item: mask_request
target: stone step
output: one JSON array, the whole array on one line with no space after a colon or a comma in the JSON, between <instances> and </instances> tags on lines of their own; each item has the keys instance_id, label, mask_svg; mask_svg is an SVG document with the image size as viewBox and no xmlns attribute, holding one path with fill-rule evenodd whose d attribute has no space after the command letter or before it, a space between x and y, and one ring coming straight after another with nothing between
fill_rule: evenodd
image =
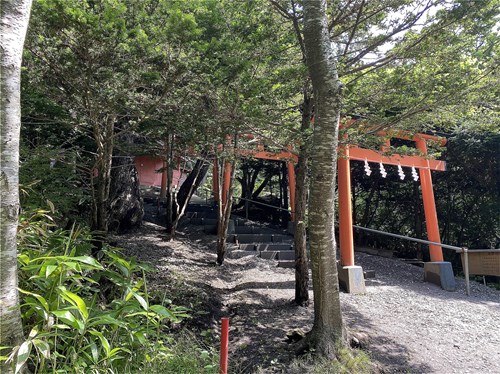
<instances>
[{"instance_id":1,"label":"stone step","mask_svg":"<svg viewBox=\"0 0 500 374\"><path fill-rule=\"evenodd\" d=\"M216 212L215 208L214 207L209 205L195 204L190 204L186 207L186 211L189 212Z\"/></svg>"},{"instance_id":2,"label":"stone step","mask_svg":"<svg viewBox=\"0 0 500 374\"><path fill-rule=\"evenodd\" d=\"M218 219L216 218L191 218L190 221L191 224L196 225L217 225L218 221Z\"/></svg>"},{"instance_id":3,"label":"stone step","mask_svg":"<svg viewBox=\"0 0 500 374\"><path fill-rule=\"evenodd\" d=\"M261 244L256 244L256 250L259 251L289 251L293 253L294 253L292 244L270 243L263 243Z\"/></svg>"},{"instance_id":4,"label":"stone step","mask_svg":"<svg viewBox=\"0 0 500 374\"><path fill-rule=\"evenodd\" d=\"M278 260L281 261L295 261L295 252L293 251L279 251L278 254Z\"/></svg>"},{"instance_id":5,"label":"stone step","mask_svg":"<svg viewBox=\"0 0 500 374\"><path fill-rule=\"evenodd\" d=\"M278 261L278 267L285 268L294 268L295 266L295 261L280 261L282 260Z\"/></svg>"},{"instance_id":6,"label":"stone step","mask_svg":"<svg viewBox=\"0 0 500 374\"><path fill-rule=\"evenodd\" d=\"M213 225L204 225L203 232L208 235L216 235L217 233L217 224Z\"/></svg>"},{"instance_id":7,"label":"stone step","mask_svg":"<svg viewBox=\"0 0 500 374\"><path fill-rule=\"evenodd\" d=\"M261 234L236 234L231 236L227 239L233 242L246 243L276 243L291 242L293 238L289 236L285 235Z\"/></svg>"},{"instance_id":8,"label":"stone step","mask_svg":"<svg viewBox=\"0 0 500 374\"><path fill-rule=\"evenodd\" d=\"M249 256L257 256L257 252L253 251L237 250L227 251L229 259L230 258L232 258L236 259Z\"/></svg>"},{"instance_id":9,"label":"stone step","mask_svg":"<svg viewBox=\"0 0 500 374\"><path fill-rule=\"evenodd\" d=\"M251 251L256 251L256 244L252 243L250 244L240 244L239 247L240 250Z\"/></svg>"},{"instance_id":10,"label":"stone step","mask_svg":"<svg viewBox=\"0 0 500 374\"><path fill-rule=\"evenodd\" d=\"M277 259L278 255L279 252L275 251L261 251L259 255L260 257L264 259L273 260Z\"/></svg>"},{"instance_id":11,"label":"stone step","mask_svg":"<svg viewBox=\"0 0 500 374\"><path fill-rule=\"evenodd\" d=\"M246 226L236 225L235 229L235 233L238 234L281 234L275 230L269 228L256 226Z\"/></svg>"},{"instance_id":12,"label":"stone step","mask_svg":"<svg viewBox=\"0 0 500 374\"><path fill-rule=\"evenodd\" d=\"M194 211L196 212L186 212L186 216L190 218L191 219L199 218L212 219L218 219L218 215L217 212L213 211L202 212L198 212Z\"/></svg>"}]
</instances>

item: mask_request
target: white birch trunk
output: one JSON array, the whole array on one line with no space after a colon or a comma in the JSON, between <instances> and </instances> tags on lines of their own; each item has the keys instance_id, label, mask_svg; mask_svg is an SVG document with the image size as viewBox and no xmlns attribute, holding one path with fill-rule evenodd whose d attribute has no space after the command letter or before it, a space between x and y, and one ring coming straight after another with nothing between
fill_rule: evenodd
<instances>
[{"instance_id":1,"label":"white birch trunk","mask_svg":"<svg viewBox=\"0 0 500 374\"><path fill-rule=\"evenodd\" d=\"M335 356L335 345L338 341L343 342L345 338L340 304L336 254L336 244L334 231L335 211L335 185L341 94L341 84L338 77L337 68L328 33L325 0L309 0L304 2L304 38L307 64L312 81L315 110L315 116L311 157L311 177L309 213L310 245L311 251L315 317L313 329L309 337L309 344L313 346L320 355Z\"/></svg>"},{"instance_id":2,"label":"white birch trunk","mask_svg":"<svg viewBox=\"0 0 500 374\"><path fill-rule=\"evenodd\" d=\"M22 54L25 37L28 25L31 6L31 0L2 0L1 10L0 83L1 95L0 112L0 154L1 160L0 185L0 346L14 346L19 343L22 338L22 327L19 306L19 297L17 289L17 256L16 237L18 221L19 203L19 144L21 117L20 98L20 81ZM0 372L7 373L12 371L11 367L1 363Z\"/></svg>"}]
</instances>

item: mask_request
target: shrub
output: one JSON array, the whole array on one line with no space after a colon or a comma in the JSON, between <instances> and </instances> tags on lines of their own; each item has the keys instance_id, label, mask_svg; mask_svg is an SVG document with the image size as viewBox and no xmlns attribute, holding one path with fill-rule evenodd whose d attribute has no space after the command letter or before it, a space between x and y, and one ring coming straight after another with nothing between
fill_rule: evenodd
<instances>
[{"instance_id":1,"label":"shrub","mask_svg":"<svg viewBox=\"0 0 500 374\"><path fill-rule=\"evenodd\" d=\"M22 298L21 309L26 340L12 350L9 358L16 366L16 372L27 366L31 372L38 373L54 372L61 373L98 373L107 372L116 373L135 372L144 366L156 365L158 361L168 361L172 359L172 340L168 335L168 326L188 317L187 308L171 305L167 300L162 304L150 305L146 285L145 266L123 257L118 249L106 246L100 251L97 259L89 255L92 247L90 233L86 230L74 227L68 231L56 229L46 211L39 210L21 217L19 229L19 285Z\"/></svg>"}]
</instances>

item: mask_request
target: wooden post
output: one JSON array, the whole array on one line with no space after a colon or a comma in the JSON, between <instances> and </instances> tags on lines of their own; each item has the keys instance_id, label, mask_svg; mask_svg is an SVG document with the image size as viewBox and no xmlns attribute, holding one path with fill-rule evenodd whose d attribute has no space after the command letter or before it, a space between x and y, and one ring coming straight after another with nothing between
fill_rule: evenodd
<instances>
[{"instance_id":1,"label":"wooden post","mask_svg":"<svg viewBox=\"0 0 500 374\"><path fill-rule=\"evenodd\" d=\"M434 196L432 180L430 168L420 168L419 173L421 182L423 202L426 225L428 236L428 240L434 242L441 243ZM431 261L436 262L443 261L442 247L435 245L429 245L429 248ZM417 138L416 141L417 148L425 155L427 155L427 148L425 140L421 138Z\"/></svg>"},{"instance_id":2,"label":"wooden post","mask_svg":"<svg viewBox=\"0 0 500 374\"><path fill-rule=\"evenodd\" d=\"M352 221L351 187L349 151L348 146L342 146L340 149L338 161L338 194L339 214L340 248L340 262L342 266L354 266L354 247Z\"/></svg>"},{"instance_id":3,"label":"wooden post","mask_svg":"<svg viewBox=\"0 0 500 374\"><path fill-rule=\"evenodd\" d=\"M295 220L295 198L296 180L295 171L293 162L288 162L287 166L288 166L289 191L289 196L291 212L291 221L294 222Z\"/></svg>"}]
</instances>

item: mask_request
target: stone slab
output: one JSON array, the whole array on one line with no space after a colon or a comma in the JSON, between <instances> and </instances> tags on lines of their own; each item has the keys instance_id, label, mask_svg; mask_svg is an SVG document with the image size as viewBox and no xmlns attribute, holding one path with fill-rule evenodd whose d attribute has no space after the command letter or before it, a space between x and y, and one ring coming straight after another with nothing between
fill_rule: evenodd
<instances>
[{"instance_id":1,"label":"stone slab","mask_svg":"<svg viewBox=\"0 0 500 374\"><path fill-rule=\"evenodd\" d=\"M236 259L249 256L255 256L258 254L254 251L235 250L231 250L233 251L228 252L228 257L235 259Z\"/></svg>"},{"instance_id":2,"label":"stone slab","mask_svg":"<svg viewBox=\"0 0 500 374\"><path fill-rule=\"evenodd\" d=\"M282 251L292 251L293 249L292 245L290 244L269 243L268 243L263 243L265 244L258 244L256 245L256 249L260 251L272 250L277 251L277 250Z\"/></svg>"},{"instance_id":3,"label":"stone slab","mask_svg":"<svg viewBox=\"0 0 500 374\"><path fill-rule=\"evenodd\" d=\"M218 218L201 218L203 226L204 225L217 225L218 221Z\"/></svg>"},{"instance_id":4,"label":"stone slab","mask_svg":"<svg viewBox=\"0 0 500 374\"><path fill-rule=\"evenodd\" d=\"M203 232L208 235L216 235L217 233L217 225L204 225Z\"/></svg>"},{"instance_id":5,"label":"stone slab","mask_svg":"<svg viewBox=\"0 0 500 374\"><path fill-rule=\"evenodd\" d=\"M270 228L264 227L255 226L247 225L246 226L236 225L235 229L235 233L240 234L278 234L278 232L277 231Z\"/></svg>"},{"instance_id":6,"label":"stone slab","mask_svg":"<svg viewBox=\"0 0 500 374\"><path fill-rule=\"evenodd\" d=\"M295 261L295 252L293 251L279 251L278 254L278 258L280 261L284 260L288 261L292 260Z\"/></svg>"},{"instance_id":7,"label":"stone slab","mask_svg":"<svg viewBox=\"0 0 500 374\"><path fill-rule=\"evenodd\" d=\"M238 234L252 234L254 233L253 228L253 226L241 226L237 225L235 228L235 233Z\"/></svg>"},{"instance_id":8,"label":"stone slab","mask_svg":"<svg viewBox=\"0 0 500 374\"><path fill-rule=\"evenodd\" d=\"M292 242L294 238L288 235L273 235L273 242L277 243L286 242Z\"/></svg>"},{"instance_id":9,"label":"stone slab","mask_svg":"<svg viewBox=\"0 0 500 374\"><path fill-rule=\"evenodd\" d=\"M363 273L363 270L361 266L343 266L339 264L338 267L338 271L339 285L345 292L353 294L362 294L366 292L365 281Z\"/></svg>"},{"instance_id":10,"label":"stone slab","mask_svg":"<svg viewBox=\"0 0 500 374\"><path fill-rule=\"evenodd\" d=\"M253 244L240 244L239 247L241 250L250 251L256 251L256 245L252 243Z\"/></svg>"},{"instance_id":11,"label":"stone slab","mask_svg":"<svg viewBox=\"0 0 500 374\"><path fill-rule=\"evenodd\" d=\"M191 204L190 204L186 207L186 211L193 212L206 212L210 211L215 212L215 208L211 206L207 205Z\"/></svg>"},{"instance_id":12,"label":"stone slab","mask_svg":"<svg viewBox=\"0 0 500 374\"><path fill-rule=\"evenodd\" d=\"M278 256L278 252L276 251L260 251L260 257L264 259L272 260L277 259Z\"/></svg>"},{"instance_id":13,"label":"stone slab","mask_svg":"<svg viewBox=\"0 0 500 374\"><path fill-rule=\"evenodd\" d=\"M376 277L375 270L365 270L363 273L365 279L372 279Z\"/></svg>"},{"instance_id":14,"label":"stone slab","mask_svg":"<svg viewBox=\"0 0 500 374\"><path fill-rule=\"evenodd\" d=\"M451 263L442 261L444 262L426 262L424 265L424 281L428 282L433 283L440 286L445 290L450 291L456 291L456 284Z\"/></svg>"},{"instance_id":15,"label":"stone slab","mask_svg":"<svg viewBox=\"0 0 500 374\"><path fill-rule=\"evenodd\" d=\"M278 261L278 267L285 268L294 268L295 266L295 261L280 261L282 260Z\"/></svg>"},{"instance_id":16,"label":"stone slab","mask_svg":"<svg viewBox=\"0 0 500 374\"><path fill-rule=\"evenodd\" d=\"M235 236L239 243L264 243L268 242L272 243L273 241L273 235L267 234L236 234Z\"/></svg>"},{"instance_id":17,"label":"stone slab","mask_svg":"<svg viewBox=\"0 0 500 374\"><path fill-rule=\"evenodd\" d=\"M217 212L213 211L206 211L204 212L187 212L191 218L203 218L214 219L218 219L218 215Z\"/></svg>"}]
</instances>

